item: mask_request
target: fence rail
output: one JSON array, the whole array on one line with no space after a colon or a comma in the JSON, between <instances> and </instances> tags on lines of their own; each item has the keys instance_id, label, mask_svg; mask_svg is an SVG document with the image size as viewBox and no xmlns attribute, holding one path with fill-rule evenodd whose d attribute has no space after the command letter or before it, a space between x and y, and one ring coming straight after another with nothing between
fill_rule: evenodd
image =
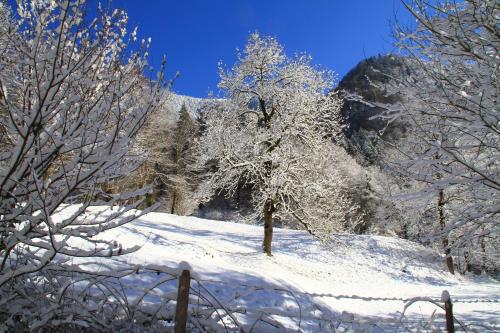
<instances>
[{"instance_id":1,"label":"fence rail","mask_svg":"<svg viewBox=\"0 0 500 333\"><path fill-rule=\"evenodd\" d=\"M298 295L302 295L312 297L320 297L340 299L357 299L365 301L398 301L406 303L412 300L414 298L388 297L370 297L355 295L351 295L339 294L339 295L327 293L313 293L301 291L293 291L294 294ZM469 299L471 298L464 299L456 298L458 299L453 299L453 303L500 303L500 299L479 298ZM287 289L285 289L278 286L272 287L261 285L248 284L240 283L239 286L244 287L253 288L256 290L264 290L275 291L281 289L284 291L290 291ZM214 284L226 285L227 283L222 281L210 279L197 279L197 281L202 282ZM438 302L442 299L435 297L427 297L427 298L436 302Z\"/></svg>"},{"instance_id":2,"label":"fence rail","mask_svg":"<svg viewBox=\"0 0 500 333\"><path fill-rule=\"evenodd\" d=\"M178 301L176 305L176 312L175 333L187 332L187 320L177 321L178 313L182 313L178 318L187 318L189 305L187 301L189 298L188 291L195 297L198 306L202 306L205 316L215 314L218 318L220 323L227 332L233 331L246 332L238 320L239 315L256 313L256 320L249 326L248 331L252 333L259 322L278 328L285 329L275 317L284 317L296 320L298 328L297 332L302 332L301 323L308 321L316 321L325 325L330 324L337 327L341 324L363 325L382 326L388 323L387 319L372 321L355 320L354 315L345 319L345 315L333 325L332 315L316 304L321 315L314 315L303 313L301 302L298 297L302 296L310 298L323 297L330 297L338 299L356 299L364 301L398 301L406 303L398 323L402 326L406 310L413 304L417 302L431 302L444 311L444 322L439 330L445 328L448 333L454 333L456 329L467 330L463 323L453 316L453 303L459 302L470 303L490 302L495 303L500 301L495 299L462 299L452 300L448 292L444 290L441 298L422 297L408 298L374 297L366 297L354 295L339 295L315 293L310 293L299 291L293 291L277 286L259 286L248 284L238 284L239 287L247 288L246 292L239 294L238 298L244 297L254 292L266 291L288 293L297 303L298 312L290 313L285 310L277 308L260 308L242 307L226 304L211 293L204 285L208 283L220 285L228 285L221 281L194 278L193 283L189 282L192 278L189 270L183 270L178 279ZM488 330L494 331L496 329L483 326ZM411 320L405 320L406 325L411 324ZM202 326L204 322L198 322L198 325ZM201 312L192 311L198 314L198 318ZM203 293L208 294L203 297Z\"/></svg>"}]
</instances>

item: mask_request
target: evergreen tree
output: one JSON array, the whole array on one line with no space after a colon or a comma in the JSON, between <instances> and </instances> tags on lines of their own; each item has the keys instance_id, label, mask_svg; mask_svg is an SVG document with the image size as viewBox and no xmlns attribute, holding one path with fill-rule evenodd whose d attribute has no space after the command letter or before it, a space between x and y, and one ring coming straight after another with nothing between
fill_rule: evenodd
<instances>
[{"instance_id":1,"label":"evergreen tree","mask_svg":"<svg viewBox=\"0 0 500 333\"><path fill-rule=\"evenodd\" d=\"M195 184L194 180L195 176L192 166L194 164L193 145L197 132L197 126L191 117L185 104L183 104L179 113L179 118L173 131L171 143L168 155L169 159L169 164L163 177L169 199L168 209L171 214L186 214L190 209L190 199L194 190Z\"/></svg>"}]
</instances>

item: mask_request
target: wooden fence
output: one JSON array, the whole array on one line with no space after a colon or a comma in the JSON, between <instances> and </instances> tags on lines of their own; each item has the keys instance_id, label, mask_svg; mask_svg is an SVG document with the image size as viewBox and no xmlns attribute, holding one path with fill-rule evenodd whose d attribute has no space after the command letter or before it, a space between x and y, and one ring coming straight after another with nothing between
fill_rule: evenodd
<instances>
[{"instance_id":1,"label":"wooden fence","mask_svg":"<svg viewBox=\"0 0 500 333\"><path fill-rule=\"evenodd\" d=\"M175 333L187 333L189 299L189 295L191 284L191 275L189 270L183 270L178 279L178 287L177 300L175 312ZM451 298L448 292L445 290L442 294L441 299L442 307L445 311L446 325L446 332L451 333L455 333L455 319L453 315L453 306ZM421 299L425 301L425 298Z\"/></svg>"}]
</instances>

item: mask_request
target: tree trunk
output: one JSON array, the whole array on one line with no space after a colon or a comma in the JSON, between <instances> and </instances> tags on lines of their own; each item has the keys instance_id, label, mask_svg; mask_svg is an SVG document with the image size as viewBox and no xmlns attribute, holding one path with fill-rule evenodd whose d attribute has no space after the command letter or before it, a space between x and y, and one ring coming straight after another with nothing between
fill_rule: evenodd
<instances>
[{"instance_id":1,"label":"tree trunk","mask_svg":"<svg viewBox=\"0 0 500 333\"><path fill-rule=\"evenodd\" d=\"M467 250L464 254L464 258L465 268L464 273L467 272L471 272L472 269L469 257L469 254Z\"/></svg>"},{"instance_id":2,"label":"tree trunk","mask_svg":"<svg viewBox=\"0 0 500 333\"><path fill-rule=\"evenodd\" d=\"M174 189L173 194L172 203L171 210L171 214L174 214L175 213L176 199L176 193Z\"/></svg>"},{"instance_id":3,"label":"tree trunk","mask_svg":"<svg viewBox=\"0 0 500 333\"><path fill-rule=\"evenodd\" d=\"M439 191L438 201L438 205L439 221L441 229L443 231L446 226L446 220L444 212L444 206L445 202L444 198L444 194L443 189ZM450 253L448 237L444 236L443 238L442 245L443 243L444 252L446 256L446 264L448 269L451 274L454 274L454 268L453 259Z\"/></svg>"},{"instance_id":4,"label":"tree trunk","mask_svg":"<svg viewBox=\"0 0 500 333\"><path fill-rule=\"evenodd\" d=\"M481 242L481 246L482 256L481 261L482 265L481 270L487 270L487 255L486 250L485 237L481 237L480 244ZM484 225L481 229L481 232L484 233Z\"/></svg>"},{"instance_id":5,"label":"tree trunk","mask_svg":"<svg viewBox=\"0 0 500 333\"><path fill-rule=\"evenodd\" d=\"M264 217L264 231L263 250L268 256L272 256L272 245L273 227L272 222L273 224L273 216L272 218L273 210L273 204L272 200L268 199L265 204L263 213Z\"/></svg>"}]
</instances>

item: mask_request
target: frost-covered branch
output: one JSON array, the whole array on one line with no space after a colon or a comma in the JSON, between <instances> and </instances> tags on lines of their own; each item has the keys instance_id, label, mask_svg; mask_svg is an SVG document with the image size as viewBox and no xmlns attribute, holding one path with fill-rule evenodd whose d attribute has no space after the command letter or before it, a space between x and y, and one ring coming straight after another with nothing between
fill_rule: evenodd
<instances>
[{"instance_id":1,"label":"frost-covered branch","mask_svg":"<svg viewBox=\"0 0 500 333\"><path fill-rule=\"evenodd\" d=\"M136 35L127 33L127 14L121 10L107 11L99 7L97 17L90 21L86 15L86 3L82 0L60 0L56 1L18 1L16 15L3 4L1 8L0 47L0 133L0 287L18 283L17 279L30 279L27 274L53 268L64 269L68 264L64 257L107 257L124 254L134 250L113 241L104 241L98 238L99 233L121 226L147 211L139 212L134 210L147 192L147 188L120 194L108 194L103 190L108 183L134 170L141 162L129 152L134 138L149 114L156 109L163 93L163 76L162 71L155 82L144 77L149 41L136 42ZM118 202L122 207L105 216L87 214L88 206L106 203L112 205ZM67 209L69 214L58 214Z\"/></svg>"},{"instance_id":2,"label":"frost-covered branch","mask_svg":"<svg viewBox=\"0 0 500 333\"><path fill-rule=\"evenodd\" d=\"M498 23L500 12L497 1L484 1L470 0L461 2L443 1L437 3L417 0L406 5L419 24L415 29L397 28L398 45L407 59L409 76L393 79L388 88L390 93L399 94L403 102L394 107L386 106L386 117L403 119L409 124L407 132L392 152L392 166L405 177L419 183L415 188L418 193L418 200L425 200L434 207L440 217L433 234L442 240L447 254L474 256L482 266L491 266L486 260L488 253L498 247L500 202L500 167L499 102L500 34ZM475 247L474 254L467 253L469 245Z\"/></svg>"}]
</instances>

